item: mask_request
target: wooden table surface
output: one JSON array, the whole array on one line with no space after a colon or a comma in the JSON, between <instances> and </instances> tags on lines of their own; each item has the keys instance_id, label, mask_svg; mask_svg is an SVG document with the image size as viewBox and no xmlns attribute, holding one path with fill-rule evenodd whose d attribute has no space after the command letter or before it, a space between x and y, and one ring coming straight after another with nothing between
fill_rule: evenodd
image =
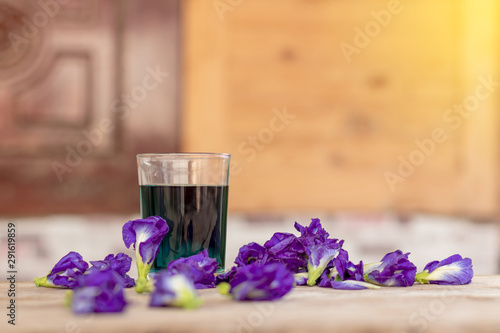
<instances>
[{"instance_id":1,"label":"wooden table surface","mask_svg":"<svg viewBox=\"0 0 500 333\"><path fill-rule=\"evenodd\" d=\"M412 333L425 332L500 332L500 276L475 276L471 285L461 286L416 285L409 288L383 288L379 290L344 291L315 287L298 287L281 300L273 302L236 302L218 294L216 290L200 290L204 303L198 310L187 311L171 308L148 308L149 295L137 295L133 290L126 290L126 297L129 304L124 312L117 314L75 315L63 305L66 291L48 288L36 288L32 282L18 282L16 288L16 326L8 325L6 313L9 302L7 282L0 282L0 303L2 310L0 332L117 332L121 333L130 332L229 332L239 333L270 332L404 332Z\"/></svg>"}]
</instances>

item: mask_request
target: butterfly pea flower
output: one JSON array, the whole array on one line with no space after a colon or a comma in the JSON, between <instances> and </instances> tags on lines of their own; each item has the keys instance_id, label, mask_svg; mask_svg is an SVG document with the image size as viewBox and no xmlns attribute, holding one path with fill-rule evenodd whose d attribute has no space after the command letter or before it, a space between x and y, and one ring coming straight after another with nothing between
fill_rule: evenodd
<instances>
[{"instance_id":1,"label":"butterfly pea flower","mask_svg":"<svg viewBox=\"0 0 500 333\"><path fill-rule=\"evenodd\" d=\"M133 247L136 252L136 260L138 272L138 277L135 288L138 293L147 292L151 291L153 287L152 281L149 280L148 272L153 263L153 261L158 253L160 244L164 237L168 233L169 228L165 220L158 216L152 216L147 218L134 220L127 222L122 229L123 240L127 248Z\"/></svg>"},{"instance_id":2,"label":"butterfly pea flower","mask_svg":"<svg viewBox=\"0 0 500 333\"><path fill-rule=\"evenodd\" d=\"M202 304L201 300L197 294L193 281L183 274L176 274L172 275L168 271L164 270L157 275L155 279L155 290L151 293L150 304L151 307L180 307L188 309L193 309L198 307Z\"/></svg>"},{"instance_id":3,"label":"butterfly pea flower","mask_svg":"<svg viewBox=\"0 0 500 333\"><path fill-rule=\"evenodd\" d=\"M305 249L303 245L296 236L290 233L282 233L278 232L273 235L271 239L266 242L263 246L269 251L269 262L281 262L285 264L289 270L296 273L305 270L307 266L307 257L305 253Z\"/></svg>"},{"instance_id":4,"label":"butterfly pea flower","mask_svg":"<svg viewBox=\"0 0 500 333\"><path fill-rule=\"evenodd\" d=\"M102 271L94 270L89 274L82 275L79 279L79 284L69 296L68 302L73 312L77 314L113 312L120 312L125 308L126 304L123 288L124 283L122 278L119 273L112 269L108 269Z\"/></svg>"},{"instance_id":5,"label":"butterfly pea flower","mask_svg":"<svg viewBox=\"0 0 500 333\"><path fill-rule=\"evenodd\" d=\"M239 250L238 256L236 257L235 262L236 266L241 267L254 263L263 264L268 261L269 254L268 250L264 247L257 243L253 242L246 245L242 246Z\"/></svg>"},{"instance_id":6,"label":"butterfly pea flower","mask_svg":"<svg viewBox=\"0 0 500 333\"><path fill-rule=\"evenodd\" d=\"M221 283L228 283L233 279L235 274L236 274L238 267L234 266L231 269L220 274L216 275L216 285L218 285Z\"/></svg>"},{"instance_id":7,"label":"butterfly pea flower","mask_svg":"<svg viewBox=\"0 0 500 333\"><path fill-rule=\"evenodd\" d=\"M295 221L294 228L302 234L298 239L304 245L302 246L307 246L324 242L328 239L329 233L323 228L319 219L313 218L309 226L303 226L296 222Z\"/></svg>"},{"instance_id":8,"label":"butterfly pea flower","mask_svg":"<svg viewBox=\"0 0 500 333\"><path fill-rule=\"evenodd\" d=\"M287 269L285 264L279 263L267 263L265 264L251 264L237 269L233 279L228 283L221 283L218 287L219 291L224 294L230 294L235 300L242 301L256 301L273 300L281 298L289 292L293 288L294 282L294 275Z\"/></svg>"},{"instance_id":9,"label":"butterfly pea flower","mask_svg":"<svg viewBox=\"0 0 500 333\"><path fill-rule=\"evenodd\" d=\"M317 281L321 276L326 268L337 255L343 244L343 240L339 242L338 239L329 239L329 233L323 228L319 219L313 218L308 226L303 226L296 222L295 225L296 230L300 232L301 236L297 239L303 244L308 260L307 266L308 276L307 285L311 286L315 285Z\"/></svg>"},{"instance_id":10,"label":"butterfly pea flower","mask_svg":"<svg viewBox=\"0 0 500 333\"><path fill-rule=\"evenodd\" d=\"M306 253L308 256L308 265L307 263L308 278L307 285L314 286L323 273L329 262L333 260L337 255L343 243L342 242L338 243L336 240L329 239L324 242L325 243L306 246Z\"/></svg>"},{"instance_id":11,"label":"butterfly pea flower","mask_svg":"<svg viewBox=\"0 0 500 333\"><path fill-rule=\"evenodd\" d=\"M333 279L329 279L325 281L318 284L318 286L323 287L330 287L334 289L345 290L353 290L374 289L379 289L382 287L367 282L361 281L352 280L336 281Z\"/></svg>"},{"instance_id":12,"label":"butterfly pea flower","mask_svg":"<svg viewBox=\"0 0 500 333\"><path fill-rule=\"evenodd\" d=\"M372 264L364 265L364 278L366 282L384 286L399 287L406 287L411 286L414 284L416 272L416 266L408 260L409 253L403 254L403 252L399 250L386 254L383 258L381 262Z\"/></svg>"},{"instance_id":13,"label":"butterfly pea flower","mask_svg":"<svg viewBox=\"0 0 500 333\"><path fill-rule=\"evenodd\" d=\"M103 259L105 260L95 261L90 261L91 267L87 270L86 274L96 271L102 271L106 270L111 269L115 271L123 278L124 286L125 288L129 288L135 286L135 281L127 274L131 267L132 258L124 253L119 253L115 256L112 254L110 254Z\"/></svg>"},{"instance_id":14,"label":"butterfly pea flower","mask_svg":"<svg viewBox=\"0 0 500 333\"><path fill-rule=\"evenodd\" d=\"M456 285L470 284L473 276L472 262L470 258L463 258L459 255L455 254L441 261L433 261L427 264L422 272L416 274L415 280L422 284Z\"/></svg>"},{"instance_id":15,"label":"butterfly pea flower","mask_svg":"<svg viewBox=\"0 0 500 333\"><path fill-rule=\"evenodd\" d=\"M329 273L325 270L319 280L317 285L320 287L327 287L335 289L346 290L378 289L380 289L380 287L370 283L364 281L363 274L363 263L361 262L357 265L353 264L353 263L349 261L344 263L344 265L338 266L339 270L334 266Z\"/></svg>"},{"instance_id":16,"label":"butterfly pea flower","mask_svg":"<svg viewBox=\"0 0 500 333\"><path fill-rule=\"evenodd\" d=\"M196 289L213 288L215 287L215 273L218 267L218 263L216 259L208 257L208 251L206 249L197 254L186 258L180 258L170 262L166 269L169 274L173 275L181 273L193 281Z\"/></svg>"},{"instance_id":17,"label":"butterfly pea flower","mask_svg":"<svg viewBox=\"0 0 500 333\"><path fill-rule=\"evenodd\" d=\"M307 284L308 274L307 272L299 272L301 273L296 273L294 274L294 278L295 286L300 286L305 285Z\"/></svg>"},{"instance_id":18,"label":"butterfly pea flower","mask_svg":"<svg viewBox=\"0 0 500 333\"><path fill-rule=\"evenodd\" d=\"M78 279L87 269L89 265L85 262L80 254L76 252L70 252L59 260L52 269L47 276L40 278L35 278L34 281L36 286L60 288L68 288L73 289L78 284Z\"/></svg>"}]
</instances>

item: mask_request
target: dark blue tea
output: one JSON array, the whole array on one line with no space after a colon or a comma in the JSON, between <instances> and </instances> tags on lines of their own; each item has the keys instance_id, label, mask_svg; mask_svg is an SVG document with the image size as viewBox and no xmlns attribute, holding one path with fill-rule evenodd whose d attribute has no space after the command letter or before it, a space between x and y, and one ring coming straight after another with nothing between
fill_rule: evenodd
<instances>
[{"instance_id":1,"label":"dark blue tea","mask_svg":"<svg viewBox=\"0 0 500 333\"><path fill-rule=\"evenodd\" d=\"M169 227L169 231L161 243L159 252L150 271L156 271L166 268L170 262L181 257L187 257L198 253L202 250L207 249L210 257L217 259L220 271L224 269L225 261L227 204L228 200L228 186L205 186L191 185L181 186L159 185L145 185L140 186L142 218L153 216L159 216L165 219Z\"/></svg>"}]
</instances>

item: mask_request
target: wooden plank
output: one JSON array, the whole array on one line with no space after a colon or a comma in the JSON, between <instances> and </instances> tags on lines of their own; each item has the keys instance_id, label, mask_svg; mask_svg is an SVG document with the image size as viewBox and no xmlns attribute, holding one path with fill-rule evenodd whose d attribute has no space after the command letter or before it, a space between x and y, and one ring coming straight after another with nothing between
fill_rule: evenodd
<instances>
[{"instance_id":1,"label":"wooden plank","mask_svg":"<svg viewBox=\"0 0 500 333\"><path fill-rule=\"evenodd\" d=\"M417 285L407 288L383 288L379 290L344 291L315 287L296 287L282 300L271 302L236 302L218 294L216 290L201 290L200 294L204 301L202 307L194 311L166 308L148 308L149 295L137 295L134 290L125 290L129 304L125 312L118 314L104 314L77 316L63 306L66 291L46 288L36 288L32 282L18 282L16 296L17 316L15 328L7 324L7 317L0 321L1 332L108 332L112 333L169 331L180 332L332 332L332 330L346 332L458 332L496 332L500 323L500 276L475 276L471 285L459 286ZM7 294L7 282L1 281L0 286L0 302L4 307L9 301Z\"/></svg>"},{"instance_id":2,"label":"wooden plank","mask_svg":"<svg viewBox=\"0 0 500 333\"><path fill-rule=\"evenodd\" d=\"M476 87L478 73L497 73L494 64L497 58L495 8L492 0L479 6L471 1L429 0L401 3L401 8L367 45L347 61L339 46L343 42L352 44L358 28L362 29L375 20L372 13L387 9L388 1L277 1L254 0L232 5L221 20L211 3L195 1L184 1L185 29L184 49L187 56L185 66L184 150L228 151L240 168L231 177L230 209L234 211L279 211L320 209L331 212L341 210L423 212L493 218L497 211L496 155L496 108L499 98L492 98L481 106L481 115L455 131L444 118L447 110L460 103ZM384 177L386 172L398 173L401 158L409 159L411 154L423 154L415 142L430 139L435 129L441 129L446 136L411 174L391 188ZM295 117L282 130L268 133L276 111L285 109Z\"/></svg>"}]
</instances>

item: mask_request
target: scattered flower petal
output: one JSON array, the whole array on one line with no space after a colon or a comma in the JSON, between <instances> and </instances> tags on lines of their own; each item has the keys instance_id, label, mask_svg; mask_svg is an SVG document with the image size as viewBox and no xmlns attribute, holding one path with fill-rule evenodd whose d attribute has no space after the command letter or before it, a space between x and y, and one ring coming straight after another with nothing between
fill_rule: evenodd
<instances>
[{"instance_id":1,"label":"scattered flower petal","mask_svg":"<svg viewBox=\"0 0 500 333\"><path fill-rule=\"evenodd\" d=\"M321 287L330 287L334 289L347 290L352 290L375 289L380 289L381 287L364 281L348 280L342 281L328 280L328 283L318 284Z\"/></svg>"},{"instance_id":2,"label":"scattered flower petal","mask_svg":"<svg viewBox=\"0 0 500 333\"><path fill-rule=\"evenodd\" d=\"M235 264L239 267L247 266L247 265L255 263L259 264L263 264L267 262L269 255L268 250L264 247L257 243L253 242L243 246L239 250L238 256L235 260Z\"/></svg>"},{"instance_id":3,"label":"scattered flower petal","mask_svg":"<svg viewBox=\"0 0 500 333\"><path fill-rule=\"evenodd\" d=\"M127 274L131 267L132 258L124 253L119 253L115 256L110 254L100 261L90 261L92 267L89 268L86 273L91 273L95 271L102 271L106 270L111 269L117 272L123 279L125 288L129 288L135 286L135 281Z\"/></svg>"},{"instance_id":4,"label":"scattered flower petal","mask_svg":"<svg viewBox=\"0 0 500 333\"><path fill-rule=\"evenodd\" d=\"M231 269L223 273L216 275L216 285L218 285L221 283L229 283L233 278L238 268L235 266L234 265Z\"/></svg>"},{"instance_id":5,"label":"scattered flower petal","mask_svg":"<svg viewBox=\"0 0 500 333\"><path fill-rule=\"evenodd\" d=\"M200 298L198 296L192 280L191 280L183 274L178 274L172 275L164 269L155 277L155 290L151 293L150 306L153 307L180 307L188 309L193 309L199 307L202 303Z\"/></svg>"},{"instance_id":6,"label":"scattered flower petal","mask_svg":"<svg viewBox=\"0 0 500 333\"><path fill-rule=\"evenodd\" d=\"M208 251L206 249L197 254L186 258L180 258L170 262L166 269L169 274L173 275L181 273L193 281L196 289L213 288L215 287L215 273L218 267L218 263L216 259L208 257Z\"/></svg>"},{"instance_id":7,"label":"scattered flower petal","mask_svg":"<svg viewBox=\"0 0 500 333\"><path fill-rule=\"evenodd\" d=\"M409 253L403 254L403 252L399 250L385 255L381 262L373 264L364 265L364 278L366 282L384 286L399 287L406 287L414 285L416 270L416 266L408 260Z\"/></svg>"},{"instance_id":8,"label":"scattered flower petal","mask_svg":"<svg viewBox=\"0 0 500 333\"><path fill-rule=\"evenodd\" d=\"M288 270L284 264L280 263L268 263L266 264L253 264L239 268L230 283L231 287L230 292L234 299L240 301L251 300L249 301L272 300L279 299L285 295L293 288L294 282L293 274Z\"/></svg>"},{"instance_id":9,"label":"scattered flower petal","mask_svg":"<svg viewBox=\"0 0 500 333\"><path fill-rule=\"evenodd\" d=\"M269 251L269 262L281 262L287 265L287 267L290 271L295 272L304 271L307 266L307 257L305 253L305 248L295 235L288 233L275 233L270 240L268 240L263 246Z\"/></svg>"},{"instance_id":10,"label":"scattered flower petal","mask_svg":"<svg viewBox=\"0 0 500 333\"><path fill-rule=\"evenodd\" d=\"M78 279L87 269L89 265L85 262L80 254L76 252L70 252L59 260L55 265L47 276L40 278L34 278L35 285L38 286L61 288L68 288L72 289L76 287L78 283Z\"/></svg>"},{"instance_id":11,"label":"scattered flower petal","mask_svg":"<svg viewBox=\"0 0 500 333\"><path fill-rule=\"evenodd\" d=\"M124 243L127 248L133 247L136 252L136 259L138 271L138 278L136 282L136 291L140 293L143 292L147 292L152 290L152 284L149 280L148 273L154 259L158 253L160 244L164 237L168 233L169 228L165 220L158 216L152 216L147 218L134 220L128 222L123 226L122 231Z\"/></svg>"},{"instance_id":12,"label":"scattered flower petal","mask_svg":"<svg viewBox=\"0 0 500 333\"><path fill-rule=\"evenodd\" d=\"M294 276L295 286L299 286L306 285L307 283L308 277L308 273L306 272L303 272L299 273L295 273Z\"/></svg>"},{"instance_id":13,"label":"scattered flower petal","mask_svg":"<svg viewBox=\"0 0 500 333\"><path fill-rule=\"evenodd\" d=\"M116 271L109 269L104 271L94 270L92 273L83 275L79 278L79 284L74 290L71 300L71 307L73 311L78 314L90 313L113 312L121 312L124 308L126 304L123 289L123 279Z\"/></svg>"},{"instance_id":14,"label":"scattered flower petal","mask_svg":"<svg viewBox=\"0 0 500 333\"><path fill-rule=\"evenodd\" d=\"M470 258L463 258L459 255L455 254L441 261L435 261L431 262L425 266L424 271L417 274L415 280L422 284L458 285L468 284L471 282L473 275L472 262Z\"/></svg>"}]
</instances>

